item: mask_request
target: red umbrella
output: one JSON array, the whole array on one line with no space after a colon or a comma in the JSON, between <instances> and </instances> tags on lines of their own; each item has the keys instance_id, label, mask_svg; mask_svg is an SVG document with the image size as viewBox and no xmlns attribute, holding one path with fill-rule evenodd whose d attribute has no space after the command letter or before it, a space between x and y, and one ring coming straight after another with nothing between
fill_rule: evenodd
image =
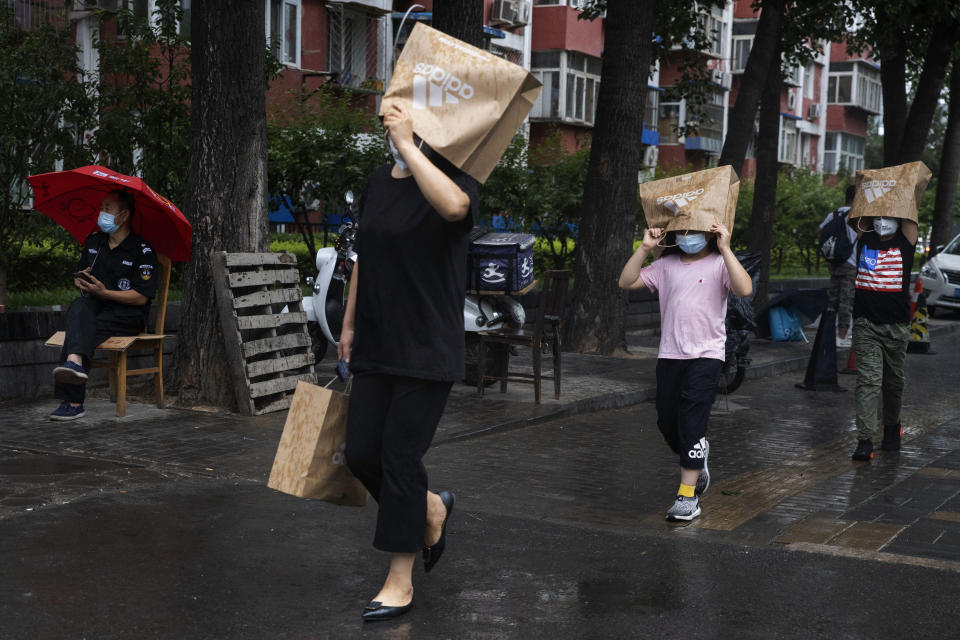
<instances>
[{"instance_id":1,"label":"red umbrella","mask_svg":"<svg viewBox=\"0 0 960 640\"><path fill-rule=\"evenodd\" d=\"M91 165L71 170L34 175L27 178L34 191L34 208L61 225L81 243L95 230L102 200L112 190L125 190L134 196L135 212L132 225L133 231L148 241L154 250L165 255L174 261L190 262L192 226L177 207L168 200L154 191L138 177L122 175L102 166Z\"/></svg>"}]
</instances>

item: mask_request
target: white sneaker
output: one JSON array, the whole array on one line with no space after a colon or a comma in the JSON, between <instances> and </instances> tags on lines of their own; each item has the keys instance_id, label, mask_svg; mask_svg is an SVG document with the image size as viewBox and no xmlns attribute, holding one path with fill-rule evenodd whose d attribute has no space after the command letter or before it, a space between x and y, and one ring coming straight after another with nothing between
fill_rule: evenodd
<instances>
[{"instance_id":1,"label":"white sneaker","mask_svg":"<svg viewBox=\"0 0 960 640\"><path fill-rule=\"evenodd\" d=\"M667 511L666 518L667 521L688 521L692 520L701 514L701 510L699 506L699 499L696 497L688 498L678 495L674 505Z\"/></svg>"}]
</instances>

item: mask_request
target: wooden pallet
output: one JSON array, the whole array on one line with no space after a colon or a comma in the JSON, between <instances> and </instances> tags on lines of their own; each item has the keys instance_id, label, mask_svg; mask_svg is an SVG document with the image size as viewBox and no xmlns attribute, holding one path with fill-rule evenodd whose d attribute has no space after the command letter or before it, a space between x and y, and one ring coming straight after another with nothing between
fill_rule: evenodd
<instances>
[{"instance_id":1,"label":"wooden pallet","mask_svg":"<svg viewBox=\"0 0 960 640\"><path fill-rule=\"evenodd\" d=\"M316 383L316 376L313 371L314 357L306 324L307 318L303 305L295 256L289 252L269 253L232 253L220 252L214 255L213 266L215 290L228 361L238 406L241 412L248 415L257 415L288 408L299 380Z\"/></svg>"}]
</instances>

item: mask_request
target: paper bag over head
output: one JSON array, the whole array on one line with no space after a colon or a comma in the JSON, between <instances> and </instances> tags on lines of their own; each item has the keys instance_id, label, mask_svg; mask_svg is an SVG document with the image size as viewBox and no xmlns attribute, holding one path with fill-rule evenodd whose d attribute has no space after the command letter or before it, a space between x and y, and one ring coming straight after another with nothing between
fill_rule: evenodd
<instances>
[{"instance_id":1,"label":"paper bag over head","mask_svg":"<svg viewBox=\"0 0 960 640\"><path fill-rule=\"evenodd\" d=\"M922 196L933 174L922 161L917 161L901 165L872 170L857 170L855 186L856 191L848 219L851 225L861 231L868 229L869 225L859 222L862 217L880 217L899 218L904 235L914 245L917 240L918 211Z\"/></svg>"},{"instance_id":2,"label":"paper bag over head","mask_svg":"<svg viewBox=\"0 0 960 640\"><path fill-rule=\"evenodd\" d=\"M721 223L732 233L740 184L737 175L730 165L715 168L645 183L639 185L640 198L648 228L662 228L666 231L687 230L709 232L713 223Z\"/></svg>"},{"instance_id":3,"label":"paper bag over head","mask_svg":"<svg viewBox=\"0 0 960 640\"><path fill-rule=\"evenodd\" d=\"M542 84L525 69L418 22L414 27L396 64L392 78L382 100L380 116L397 100L407 103L412 116L414 132L447 160L482 183L489 176L538 98Z\"/></svg>"}]
</instances>

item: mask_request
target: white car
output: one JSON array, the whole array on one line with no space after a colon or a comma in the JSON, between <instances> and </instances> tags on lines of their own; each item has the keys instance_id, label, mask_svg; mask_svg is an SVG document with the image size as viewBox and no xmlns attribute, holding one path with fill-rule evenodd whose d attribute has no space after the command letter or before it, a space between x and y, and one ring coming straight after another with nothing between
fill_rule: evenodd
<instances>
[{"instance_id":1,"label":"white car","mask_svg":"<svg viewBox=\"0 0 960 640\"><path fill-rule=\"evenodd\" d=\"M920 272L923 288L926 295L928 308L932 316L936 308L948 308L960 311L960 235L958 235L938 253L925 264Z\"/></svg>"}]
</instances>

